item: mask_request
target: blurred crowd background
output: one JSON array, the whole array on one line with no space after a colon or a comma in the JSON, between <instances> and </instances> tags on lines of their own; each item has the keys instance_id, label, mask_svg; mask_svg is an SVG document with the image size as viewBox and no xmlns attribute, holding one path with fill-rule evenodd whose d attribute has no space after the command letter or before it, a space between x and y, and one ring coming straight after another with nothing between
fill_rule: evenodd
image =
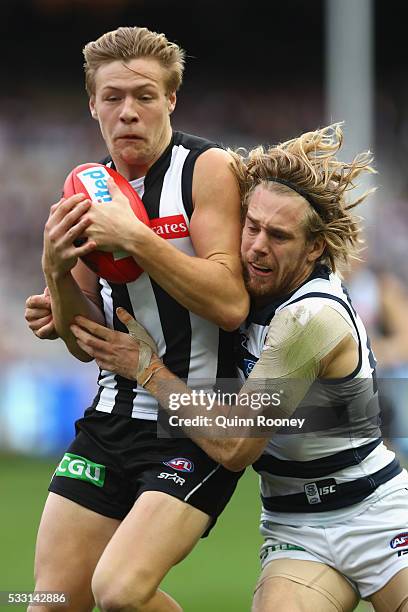
<instances>
[{"instance_id":1,"label":"blurred crowd background","mask_svg":"<svg viewBox=\"0 0 408 612\"><path fill-rule=\"evenodd\" d=\"M74 361L60 341L39 341L28 331L23 317L26 296L44 291L41 268L42 232L51 205L59 199L64 179L75 165L104 158L106 152L96 123L90 118L82 71L82 46L120 25L142 25L163 33L186 49L188 56L184 82L173 118L175 128L205 136L231 147L275 144L334 121L345 120L341 104L335 114L327 99L331 73L328 48L334 30L328 27L328 10L341 7L350 25L338 25L336 39L355 50L355 57L337 67L342 74L354 73L354 85L344 87L344 100L354 100L366 86L368 74L356 66L365 52L367 36L371 39L370 72L371 104L345 125L346 143L351 141L369 114L372 127L360 150L371 148L375 156L377 194L360 209L365 219L367 245L362 259L346 277L355 303L370 332L379 362L379 377L388 381L383 404L388 437L406 465L408 460L408 333L407 300L408 272L406 240L408 228L408 94L406 32L401 0L223 0L1 0L0 28L2 71L0 94L0 378L0 589L31 590L35 536L50 477L59 456L73 436L73 425L95 393L96 366ZM249 469L208 544L206 540L170 577L165 585L190 612L246 612L257 573L257 519L259 508L256 478ZM352 27L362 5L371 9L372 18L360 24L361 39Z\"/></svg>"},{"instance_id":2,"label":"blurred crowd background","mask_svg":"<svg viewBox=\"0 0 408 612\"><path fill-rule=\"evenodd\" d=\"M188 51L185 79L174 116L174 127L201 135L232 147L275 143L345 117L329 115L326 92L327 44L326 20L327 4L322 0L291 0L287 2L252 0L219 1L113 0L5 0L2 4L0 39L6 78L0 91L0 189L1 207L0 242L0 358L3 383L0 398L0 448L39 453L56 453L71 436L73 419L81 413L94 392L95 366L76 363L66 352L61 342L39 342L26 328L23 316L25 299L30 294L42 292L44 284L41 269L42 233L50 205L58 199L66 175L76 164L98 160L106 154L97 124L89 116L82 71L82 48L85 43L120 25L143 25L166 34ZM374 152L378 173L375 180L377 188L363 262L349 279L358 307L374 335L382 375L406 377L408 355L406 309L408 274L406 239L408 227L408 183L406 165L408 150L408 87L404 21L398 18L401 2L372 0L373 23L373 68L374 127L372 141L363 144ZM353 1L344 0L353 12Z\"/></svg>"}]
</instances>

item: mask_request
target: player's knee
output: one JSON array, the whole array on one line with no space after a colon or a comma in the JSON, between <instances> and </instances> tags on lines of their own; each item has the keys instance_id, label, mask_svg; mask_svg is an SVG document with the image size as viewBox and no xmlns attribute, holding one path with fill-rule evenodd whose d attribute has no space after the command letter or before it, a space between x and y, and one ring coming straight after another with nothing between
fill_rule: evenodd
<instances>
[{"instance_id":1,"label":"player's knee","mask_svg":"<svg viewBox=\"0 0 408 612\"><path fill-rule=\"evenodd\" d=\"M99 596L95 594L95 601L97 606L101 612L142 612L151 597L145 598L139 593L137 591L125 592L124 590L108 589L106 591L102 591Z\"/></svg>"},{"instance_id":2,"label":"player's knee","mask_svg":"<svg viewBox=\"0 0 408 612\"><path fill-rule=\"evenodd\" d=\"M143 612L143 609L156 592L157 588L156 582L148 571L144 570L132 575L128 580L124 579L120 579L116 576L107 576L102 572L97 570L92 580L92 589L96 604L102 612Z\"/></svg>"}]
</instances>

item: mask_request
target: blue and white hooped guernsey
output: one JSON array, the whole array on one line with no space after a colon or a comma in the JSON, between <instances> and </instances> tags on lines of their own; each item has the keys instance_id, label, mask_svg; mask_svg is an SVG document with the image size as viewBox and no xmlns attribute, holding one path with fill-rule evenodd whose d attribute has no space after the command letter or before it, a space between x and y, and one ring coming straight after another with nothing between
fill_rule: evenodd
<instances>
[{"instance_id":1,"label":"blue and white hooped guernsey","mask_svg":"<svg viewBox=\"0 0 408 612\"><path fill-rule=\"evenodd\" d=\"M317 300L334 308L349 322L352 334L358 345L359 360L356 368L348 377L334 381L317 380L313 385L294 413L296 417L306 416L307 427L299 434L282 428L272 437L263 453L253 466L260 475L262 506L262 523L275 523L291 525L321 525L337 522L361 511L362 507L380 498L385 494L408 486L408 476L393 453L384 446L379 427L379 409L375 368L376 364L363 323L354 309L349 296L339 277L319 263L310 277L295 291L257 311L252 310L240 331L240 341L237 358L241 379L245 381L262 352L270 324L276 313L293 304L300 302L306 306L309 300Z\"/></svg>"}]
</instances>

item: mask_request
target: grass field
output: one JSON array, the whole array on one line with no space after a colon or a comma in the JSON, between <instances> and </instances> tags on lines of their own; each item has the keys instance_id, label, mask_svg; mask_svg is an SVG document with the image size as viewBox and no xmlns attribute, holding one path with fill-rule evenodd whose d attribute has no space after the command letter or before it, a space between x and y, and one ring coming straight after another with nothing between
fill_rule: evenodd
<instances>
[{"instance_id":1,"label":"grass field","mask_svg":"<svg viewBox=\"0 0 408 612\"><path fill-rule=\"evenodd\" d=\"M258 531L259 502L257 477L252 470L248 470L239 485L235 495L209 538L201 541L191 555L171 572L162 586L180 602L186 612L249 612L252 592L258 572L258 551L261 540ZM33 589L32 568L36 533L45 497L48 483L55 466L54 462L31 458L0 455L0 591L29 591ZM23 606L0 606L0 611L24 610ZM364 608L358 607L359 612Z\"/></svg>"}]
</instances>

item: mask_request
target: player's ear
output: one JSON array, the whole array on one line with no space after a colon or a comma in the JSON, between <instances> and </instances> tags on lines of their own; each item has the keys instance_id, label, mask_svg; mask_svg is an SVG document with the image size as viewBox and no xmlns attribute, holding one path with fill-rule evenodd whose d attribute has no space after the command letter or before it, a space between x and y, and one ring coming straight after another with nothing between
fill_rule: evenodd
<instances>
[{"instance_id":1,"label":"player's ear","mask_svg":"<svg viewBox=\"0 0 408 612\"><path fill-rule=\"evenodd\" d=\"M92 95L89 100L89 107L91 115L93 119L98 120L98 115L95 106L95 97Z\"/></svg>"},{"instance_id":2,"label":"player's ear","mask_svg":"<svg viewBox=\"0 0 408 612\"><path fill-rule=\"evenodd\" d=\"M311 263L317 261L324 251L326 244L325 239L321 236L317 236L314 240L310 242L307 254L307 260Z\"/></svg>"},{"instance_id":3,"label":"player's ear","mask_svg":"<svg viewBox=\"0 0 408 612\"><path fill-rule=\"evenodd\" d=\"M168 110L169 116L174 110L176 105L177 99L176 92L173 92L168 95Z\"/></svg>"}]
</instances>

